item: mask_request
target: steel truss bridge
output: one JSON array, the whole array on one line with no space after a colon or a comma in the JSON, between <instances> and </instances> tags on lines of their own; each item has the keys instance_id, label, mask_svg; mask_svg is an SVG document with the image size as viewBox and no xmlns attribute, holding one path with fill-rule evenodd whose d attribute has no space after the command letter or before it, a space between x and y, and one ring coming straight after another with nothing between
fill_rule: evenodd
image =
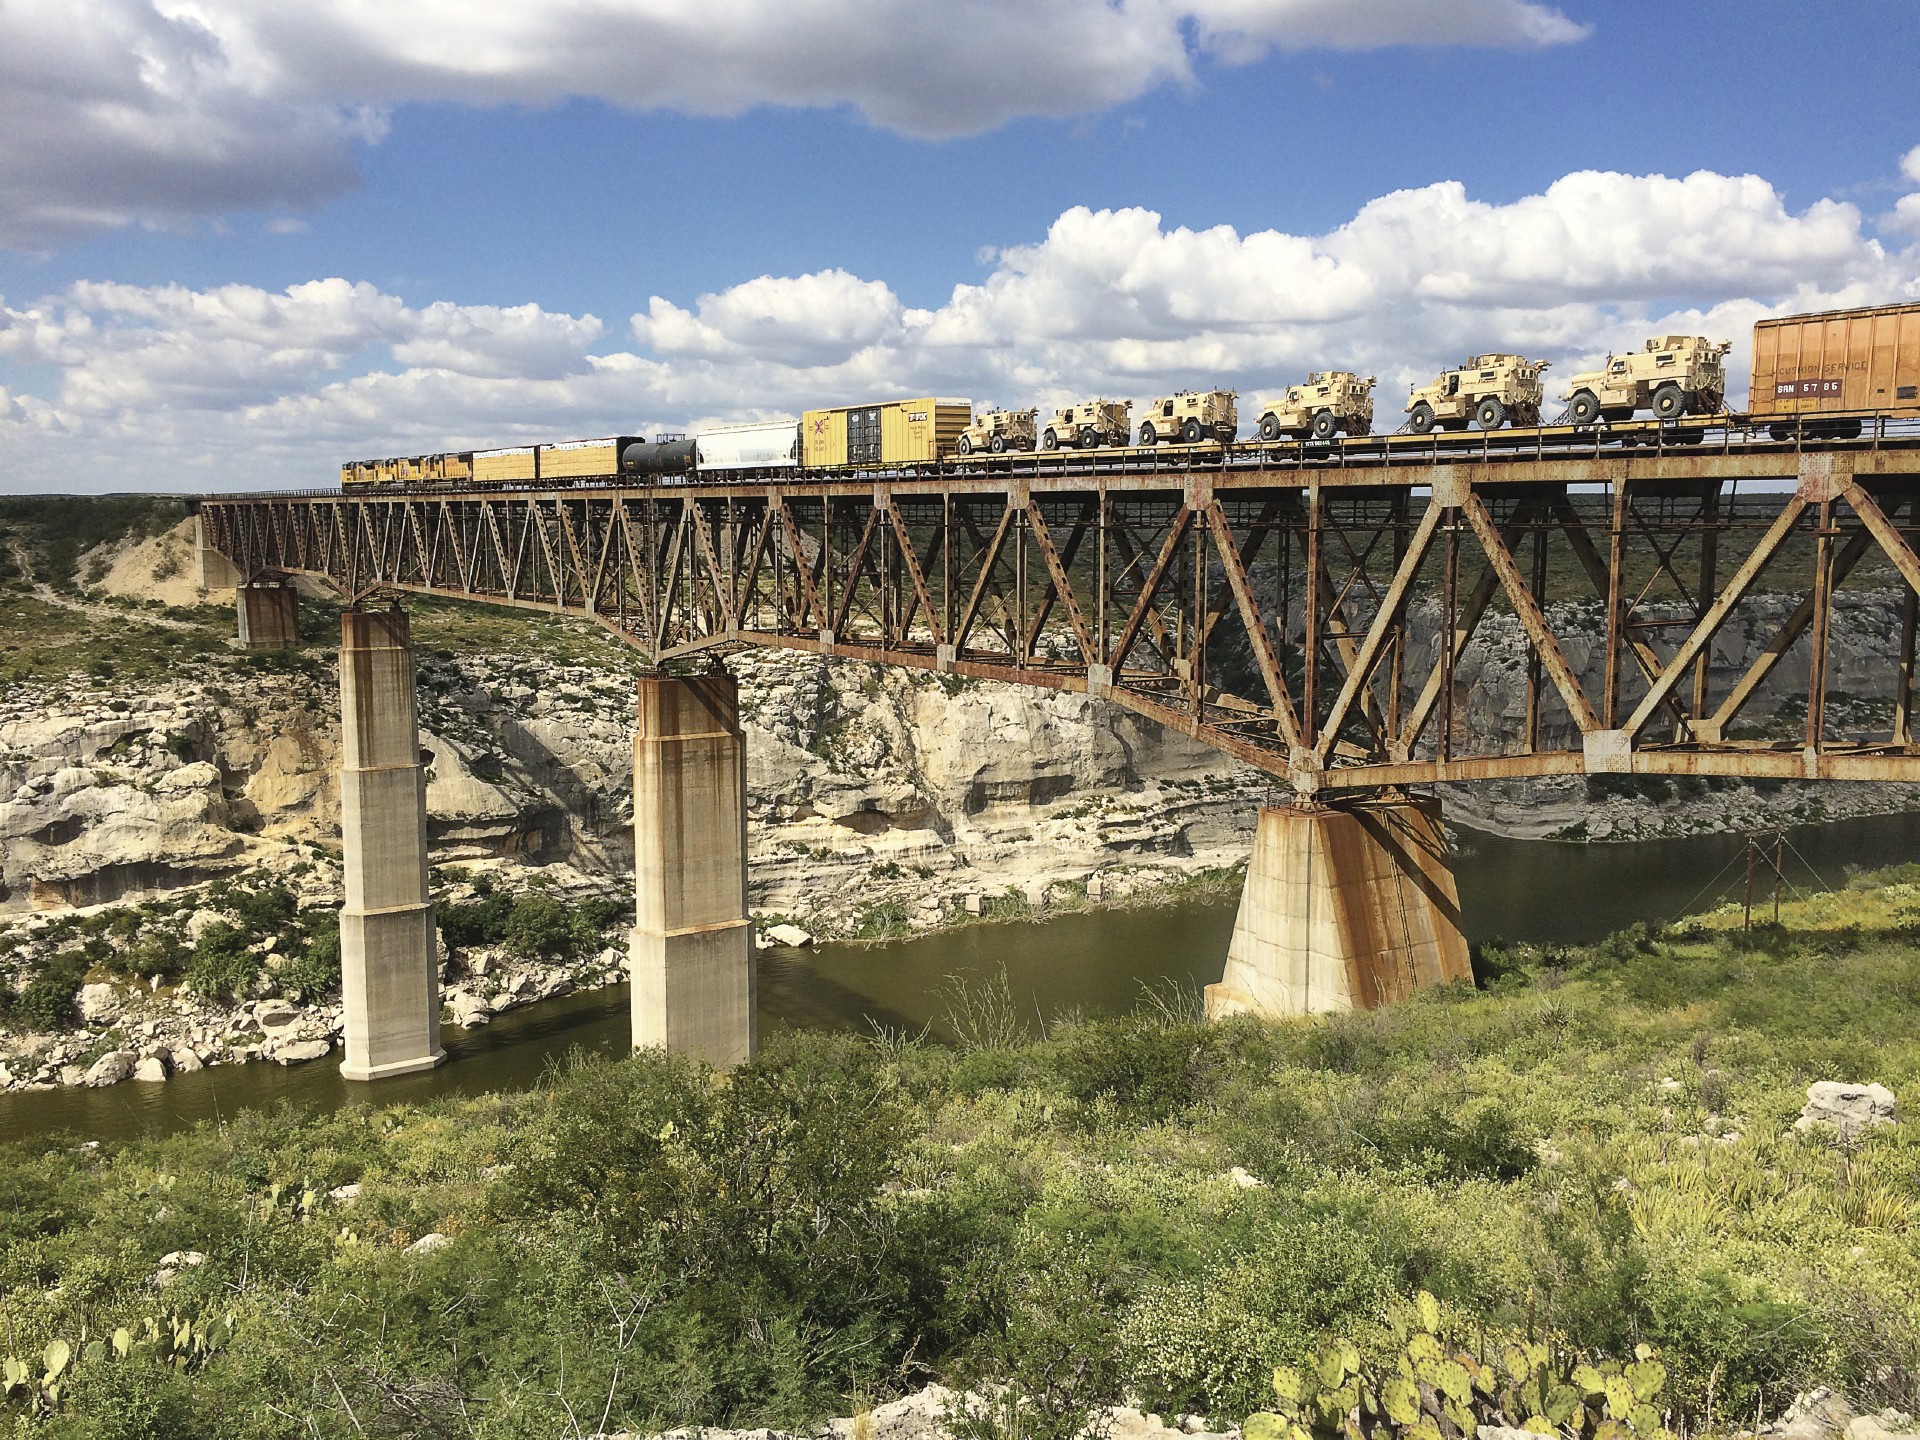
<instances>
[{"instance_id":1,"label":"steel truss bridge","mask_svg":"<svg viewBox=\"0 0 1920 1440\"><path fill-rule=\"evenodd\" d=\"M1344 452L1288 447L1082 456L1067 452L910 473L719 484L579 483L569 488L427 488L206 498L200 505L204 542L229 557L247 583L308 575L332 584L352 605L412 593L578 616L604 624L657 666L762 645L1102 696L1282 778L1300 794L1575 773L1920 781L1920 750L1911 731L1920 535L1920 437L1881 425L1865 440L1767 444L1728 430L1565 450L1493 435ZM1525 708L1494 742L1470 739L1471 684L1457 673L1476 635L1524 672ZM1867 695L1831 685L1834 625L1863 624L1849 593L1879 596L1886 660Z\"/></svg>"}]
</instances>

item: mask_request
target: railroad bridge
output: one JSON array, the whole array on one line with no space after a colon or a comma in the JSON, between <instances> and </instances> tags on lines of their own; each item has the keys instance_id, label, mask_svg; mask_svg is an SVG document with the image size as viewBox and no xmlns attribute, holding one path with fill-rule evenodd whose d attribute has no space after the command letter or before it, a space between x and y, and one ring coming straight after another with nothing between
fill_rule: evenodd
<instances>
[{"instance_id":1,"label":"railroad bridge","mask_svg":"<svg viewBox=\"0 0 1920 1440\"><path fill-rule=\"evenodd\" d=\"M752 925L747 917L742 738L727 653L764 645L1101 696L1272 774L1291 802L1263 807L1225 974L1208 995L1210 1014L1368 1007L1469 972L1432 784L1567 774L1920 781L1911 717L1920 556L1920 428L1881 422L1860 439L1772 443L1734 428L1647 431L1630 449L1596 435L1571 446L1500 432L1389 444L1059 453L904 471L683 485L584 480L566 488L424 487L209 497L199 503L203 584L235 587L242 641L271 647L296 639L293 576L325 581L342 595L345 1074L369 1079L437 1064L439 1010L408 621L399 598L426 594L574 616L607 626L654 667L639 685L635 769L637 911L632 950L634 1038L730 1064L753 1047ZM1866 695L1831 685L1830 642L1846 587L1900 596L1896 657ZM1456 665L1494 614L1525 675L1525 708L1493 745L1470 737Z\"/></svg>"}]
</instances>

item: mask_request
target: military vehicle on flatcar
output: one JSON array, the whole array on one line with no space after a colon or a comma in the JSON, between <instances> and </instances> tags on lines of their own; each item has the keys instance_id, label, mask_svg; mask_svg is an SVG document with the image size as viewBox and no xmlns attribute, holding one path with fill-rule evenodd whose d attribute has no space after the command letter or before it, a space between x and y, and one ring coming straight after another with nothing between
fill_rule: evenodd
<instances>
[{"instance_id":1,"label":"military vehicle on flatcar","mask_svg":"<svg viewBox=\"0 0 1920 1440\"><path fill-rule=\"evenodd\" d=\"M1184 391L1155 399L1146 407L1147 413L1140 426L1139 444L1149 447L1161 442L1198 443L1205 441L1232 442L1237 433L1238 424L1235 403L1237 392L1229 390L1213 390L1205 392Z\"/></svg>"},{"instance_id":2,"label":"military vehicle on flatcar","mask_svg":"<svg viewBox=\"0 0 1920 1440\"><path fill-rule=\"evenodd\" d=\"M1492 353L1470 357L1461 367L1444 371L1431 383L1413 390L1405 407L1409 426L1415 433L1427 433L1435 429L1464 430L1471 418L1485 431L1507 424L1530 427L1539 425L1543 393L1541 374L1550 364L1510 353Z\"/></svg>"},{"instance_id":3,"label":"military vehicle on flatcar","mask_svg":"<svg viewBox=\"0 0 1920 1440\"><path fill-rule=\"evenodd\" d=\"M1102 397L1055 409L1041 437L1042 449L1118 447L1126 445L1132 432L1131 417L1132 401L1109 401Z\"/></svg>"},{"instance_id":4,"label":"military vehicle on flatcar","mask_svg":"<svg viewBox=\"0 0 1920 1440\"><path fill-rule=\"evenodd\" d=\"M1732 342L1713 342L1702 336L1667 335L1648 339L1641 350L1620 356L1609 355L1602 369L1571 376L1563 400L1568 406L1568 418L1575 426L1589 426L1601 419L1622 420L1648 409L1660 420L1676 420L1688 415L1713 415L1724 407L1726 385L1724 360Z\"/></svg>"},{"instance_id":5,"label":"military vehicle on flatcar","mask_svg":"<svg viewBox=\"0 0 1920 1440\"><path fill-rule=\"evenodd\" d=\"M1011 451L1030 451L1035 448L1037 410L1010 411L1003 409L995 409L974 417L971 424L961 432L956 443L957 454L964 455L979 452L999 454Z\"/></svg>"},{"instance_id":6,"label":"military vehicle on flatcar","mask_svg":"<svg viewBox=\"0 0 1920 1440\"><path fill-rule=\"evenodd\" d=\"M1312 372L1302 384L1289 387L1284 394L1263 406L1258 429L1262 439L1271 441L1287 436L1327 441L1342 431L1351 436L1372 432L1374 377L1360 377L1349 371Z\"/></svg>"}]
</instances>

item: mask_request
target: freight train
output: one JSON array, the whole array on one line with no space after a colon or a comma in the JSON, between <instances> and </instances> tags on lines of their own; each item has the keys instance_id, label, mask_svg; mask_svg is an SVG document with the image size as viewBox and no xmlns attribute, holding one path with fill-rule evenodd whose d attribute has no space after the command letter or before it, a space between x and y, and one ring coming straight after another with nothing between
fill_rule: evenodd
<instances>
[{"instance_id":1,"label":"freight train","mask_svg":"<svg viewBox=\"0 0 1920 1440\"><path fill-rule=\"evenodd\" d=\"M1316 373L1261 407L1257 440L1240 441L1232 390L1184 391L1148 402L1135 450L1128 450L1131 404L1098 399L1055 410L1042 430L1035 411L990 411L976 419L970 399L930 397L805 410L800 420L719 426L690 435L626 436L355 462L341 466L342 487L547 486L635 477L658 483L788 478L988 465L1010 451L1089 449L1144 459L1161 445L1257 458L1278 443L1313 440L1329 448L1383 440L1371 434L1373 379L1337 371ZM1696 336L1662 336L1567 382L1562 420L1542 425L1545 362L1506 352L1476 356L1413 391L1403 409L1411 436L1468 427L1523 433L1543 444L1656 438L1679 422L1720 424L1778 441L1802 437L1850 438L1888 418L1920 419L1920 303L1766 319L1755 324L1748 409L1726 412L1724 358L1732 345Z\"/></svg>"}]
</instances>

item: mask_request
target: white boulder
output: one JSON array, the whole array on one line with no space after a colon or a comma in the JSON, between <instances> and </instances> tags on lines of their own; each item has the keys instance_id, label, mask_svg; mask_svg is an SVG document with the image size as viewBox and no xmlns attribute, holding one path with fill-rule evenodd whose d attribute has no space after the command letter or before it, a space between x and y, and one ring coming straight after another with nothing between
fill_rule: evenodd
<instances>
[{"instance_id":1,"label":"white boulder","mask_svg":"<svg viewBox=\"0 0 1920 1440\"><path fill-rule=\"evenodd\" d=\"M111 1021L120 1013L121 999L116 987L109 983L97 982L84 985L80 990L77 1002L81 1018L90 1025Z\"/></svg>"},{"instance_id":2,"label":"white boulder","mask_svg":"<svg viewBox=\"0 0 1920 1440\"><path fill-rule=\"evenodd\" d=\"M135 1057L130 1051L115 1050L103 1055L85 1072L84 1083L91 1087L102 1087L119 1083L130 1077L135 1070Z\"/></svg>"},{"instance_id":3,"label":"white boulder","mask_svg":"<svg viewBox=\"0 0 1920 1440\"><path fill-rule=\"evenodd\" d=\"M1897 1123L1896 1098L1892 1091L1877 1083L1864 1085L1844 1082L1822 1081L1808 1086L1808 1100L1793 1128L1804 1131L1820 1128L1835 1132L1843 1140L1853 1139L1866 1129L1880 1125Z\"/></svg>"}]
</instances>

